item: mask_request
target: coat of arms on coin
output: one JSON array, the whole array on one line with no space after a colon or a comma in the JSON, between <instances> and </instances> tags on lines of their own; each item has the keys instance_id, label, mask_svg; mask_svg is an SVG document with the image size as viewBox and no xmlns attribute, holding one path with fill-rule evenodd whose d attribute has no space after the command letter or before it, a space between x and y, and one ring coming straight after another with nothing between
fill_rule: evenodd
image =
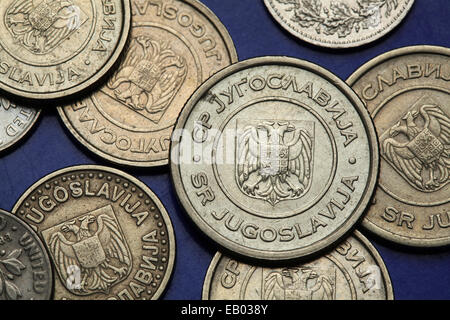
<instances>
[{"instance_id":1,"label":"coat of arms on coin","mask_svg":"<svg viewBox=\"0 0 450 320\"><path fill-rule=\"evenodd\" d=\"M239 254L262 260L288 260L310 255L333 244L358 220L370 198L375 185L378 168L378 151L374 127L361 102L348 86L326 70L301 60L285 57L262 57L241 62L226 68L203 84L193 95L184 108L178 120L171 144L171 171L177 194L188 214L201 230L219 244Z\"/></svg>"},{"instance_id":2,"label":"coat of arms on coin","mask_svg":"<svg viewBox=\"0 0 450 320\"><path fill-rule=\"evenodd\" d=\"M366 105L374 121L379 136L381 160L379 183L372 204L362 224L380 236L404 245L426 247L446 245L450 243L450 206L450 108L449 103L450 87L448 83L450 76L449 61L450 51L446 48L427 46L416 46L403 48L386 53L368 62L355 72L348 80Z\"/></svg>"},{"instance_id":3,"label":"coat of arms on coin","mask_svg":"<svg viewBox=\"0 0 450 320\"><path fill-rule=\"evenodd\" d=\"M0 88L10 93L24 98L37 99L53 99L67 97L88 88L107 73L119 57L128 37L131 17L130 4L128 0L95 1L91 0L4 0L0 9L0 17L2 24L0 47L3 49L0 54Z\"/></svg>"},{"instance_id":4,"label":"coat of arms on coin","mask_svg":"<svg viewBox=\"0 0 450 320\"><path fill-rule=\"evenodd\" d=\"M357 231L355 233L340 243L331 251L315 259L289 266L262 266L255 264L249 264L227 256L217 253L210 265L204 282L202 299L207 300L362 300L388 300L393 299L393 289L389 275L382 259L371 243Z\"/></svg>"},{"instance_id":5,"label":"coat of arms on coin","mask_svg":"<svg viewBox=\"0 0 450 320\"><path fill-rule=\"evenodd\" d=\"M97 166L77 166L60 170L43 178L28 189L15 206L14 212L39 232L48 250L56 271L54 299L120 300L147 299L157 299L163 293L171 275L175 257L175 240L171 221L164 207L156 196L140 181L116 169Z\"/></svg>"},{"instance_id":6,"label":"coat of arms on coin","mask_svg":"<svg viewBox=\"0 0 450 320\"><path fill-rule=\"evenodd\" d=\"M336 1L328 0L265 0L265 4L278 23L291 33L301 39L319 46L335 48L342 48L359 46L374 41L392 30L406 15L412 6L415 0L340 0Z\"/></svg>"},{"instance_id":7,"label":"coat of arms on coin","mask_svg":"<svg viewBox=\"0 0 450 320\"><path fill-rule=\"evenodd\" d=\"M198 86L216 72L237 61L237 55L232 41L227 31L218 18L198 0L175 0L156 4L133 2L131 36L120 65L101 89L82 101L58 109L63 121L73 135L92 152L112 162L130 166L143 167L164 165L168 164L170 138L177 118L186 101Z\"/></svg>"}]
</instances>

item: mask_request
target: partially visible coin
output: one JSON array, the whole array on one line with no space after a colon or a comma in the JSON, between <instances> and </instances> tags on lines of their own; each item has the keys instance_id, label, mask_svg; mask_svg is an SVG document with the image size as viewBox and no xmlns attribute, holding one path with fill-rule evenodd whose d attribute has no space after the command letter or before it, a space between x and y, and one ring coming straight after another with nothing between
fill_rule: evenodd
<instances>
[{"instance_id":1,"label":"partially visible coin","mask_svg":"<svg viewBox=\"0 0 450 320\"><path fill-rule=\"evenodd\" d=\"M22 220L7 212L0 210L0 300L48 300L52 297L53 283L52 266L45 247L35 232Z\"/></svg>"},{"instance_id":2,"label":"partially visible coin","mask_svg":"<svg viewBox=\"0 0 450 320\"><path fill-rule=\"evenodd\" d=\"M264 0L267 8L278 23L289 32L300 39L319 46L334 48L346 48L364 45L382 37L396 27L405 17L413 5L414 0L364 0L358 1L350 0Z\"/></svg>"},{"instance_id":3,"label":"partially visible coin","mask_svg":"<svg viewBox=\"0 0 450 320\"><path fill-rule=\"evenodd\" d=\"M202 298L206 300L390 300L394 299L392 286L388 271L380 255L370 242L357 231L329 253L315 260L293 266L277 267L265 267L247 264L217 253L213 259L205 277Z\"/></svg>"},{"instance_id":4,"label":"partially visible coin","mask_svg":"<svg viewBox=\"0 0 450 320\"><path fill-rule=\"evenodd\" d=\"M12 146L24 137L34 125L38 118L40 113L40 110L20 106L15 104L4 98L0 98L0 152Z\"/></svg>"},{"instance_id":5,"label":"partially visible coin","mask_svg":"<svg viewBox=\"0 0 450 320\"><path fill-rule=\"evenodd\" d=\"M164 165L168 163L170 137L176 120L187 99L202 82L221 69L237 61L237 56L234 45L226 29L215 15L210 10L197 0L172 0L168 1L140 4L133 1L132 11L133 15L131 37L125 56L121 64L103 88L83 101L58 109L64 123L75 137L92 152L112 162L125 165L141 167Z\"/></svg>"},{"instance_id":6,"label":"partially visible coin","mask_svg":"<svg viewBox=\"0 0 450 320\"><path fill-rule=\"evenodd\" d=\"M198 89L187 103L178 120L171 147L171 172L178 197L189 215L198 227L217 243L239 254L259 259L275 260L292 259L312 254L338 241L358 220L369 201L375 186L378 169L378 149L375 131L369 115L358 97L343 81L319 66L297 59L285 57L263 57L244 61L229 67L209 79Z\"/></svg>"},{"instance_id":7,"label":"partially visible coin","mask_svg":"<svg viewBox=\"0 0 450 320\"><path fill-rule=\"evenodd\" d=\"M50 99L67 97L89 87L106 74L118 59L126 43L129 31L131 16L129 0L63 0L3 0L0 9L0 88L8 92L25 98L38 99Z\"/></svg>"},{"instance_id":8,"label":"partially visible coin","mask_svg":"<svg viewBox=\"0 0 450 320\"><path fill-rule=\"evenodd\" d=\"M450 81L450 49L430 46L415 46L395 50L382 55L368 62L355 72L347 81L362 99L373 118L379 136L381 159L379 183L371 206L363 222L365 227L383 237L401 244L422 247L450 245Z\"/></svg>"},{"instance_id":9,"label":"partially visible coin","mask_svg":"<svg viewBox=\"0 0 450 320\"><path fill-rule=\"evenodd\" d=\"M28 189L13 208L13 212L36 229L47 247L58 275L55 279L54 299L71 299L108 300L156 299L160 297L170 279L175 258L175 240L171 221L162 203L147 186L132 176L115 169L97 166L78 166L62 169L43 178Z\"/></svg>"}]
</instances>

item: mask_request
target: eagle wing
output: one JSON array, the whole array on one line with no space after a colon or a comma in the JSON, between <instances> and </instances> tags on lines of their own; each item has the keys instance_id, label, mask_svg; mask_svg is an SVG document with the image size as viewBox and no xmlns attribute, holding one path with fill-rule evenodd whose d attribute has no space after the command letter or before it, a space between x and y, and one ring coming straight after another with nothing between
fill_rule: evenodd
<instances>
[{"instance_id":1,"label":"eagle wing","mask_svg":"<svg viewBox=\"0 0 450 320\"><path fill-rule=\"evenodd\" d=\"M260 143L257 128L250 126L244 129L244 133L238 138L238 153L237 174L238 182L240 186L247 180L250 174L260 169L261 164L260 161Z\"/></svg>"},{"instance_id":2,"label":"eagle wing","mask_svg":"<svg viewBox=\"0 0 450 320\"><path fill-rule=\"evenodd\" d=\"M301 129L297 129L294 139L299 141L298 142L289 147L289 172L297 176L301 184L306 187L309 183L311 179L312 165L313 146L313 142L311 136L305 131Z\"/></svg>"},{"instance_id":3,"label":"eagle wing","mask_svg":"<svg viewBox=\"0 0 450 320\"><path fill-rule=\"evenodd\" d=\"M53 256L54 263L58 266L58 269L63 279L66 280L70 275L71 270L72 266L76 266L80 270L82 269L79 263L74 250L72 246L75 243L66 239L64 235L60 232L52 234L48 243L48 247Z\"/></svg>"},{"instance_id":4,"label":"eagle wing","mask_svg":"<svg viewBox=\"0 0 450 320\"><path fill-rule=\"evenodd\" d=\"M114 219L105 214L101 214L97 219L98 225L97 235L107 256L111 258L116 258L121 262L129 266L131 265L131 261L128 249L126 245L125 240L122 234L119 229L119 227Z\"/></svg>"},{"instance_id":5,"label":"eagle wing","mask_svg":"<svg viewBox=\"0 0 450 320\"><path fill-rule=\"evenodd\" d=\"M427 113L429 117L429 121L428 126L429 130L438 137L443 144L447 147L447 151L450 147L450 119L438 106L434 105L426 105L421 108L423 112Z\"/></svg>"},{"instance_id":6,"label":"eagle wing","mask_svg":"<svg viewBox=\"0 0 450 320\"><path fill-rule=\"evenodd\" d=\"M282 291L283 291L282 276L280 273L275 271L275 272L270 273L265 279L264 286L264 293L263 300L276 300L277 296L277 292Z\"/></svg>"},{"instance_id":7,"label":"eagle wing","mask_svg":"<svg viewBox=\"0 0 450 320\"><path fill-rule=\"evenodd\" d=\"M423 186L423 179L421 175L423 168L423 164L406 146L404 147L395 146L394 144L395 142L390 139L386 139L383 144L383 152L387 159L391 161L399 171L403 173L407 178L418 186L422 188Z\"/></svg>"},{"instance_id":8,"label":"eagle wing","mask_svg":"<svg viewBox=\"0 0 450 320\"><path fill-rule=\"evenodd\" d=\"M17 1L9 8L7 13L10 14L17 14L21 13L25 14L29 14L33 8L33 2L30 0L21 0Z\"/></svg>"}]
</instances>

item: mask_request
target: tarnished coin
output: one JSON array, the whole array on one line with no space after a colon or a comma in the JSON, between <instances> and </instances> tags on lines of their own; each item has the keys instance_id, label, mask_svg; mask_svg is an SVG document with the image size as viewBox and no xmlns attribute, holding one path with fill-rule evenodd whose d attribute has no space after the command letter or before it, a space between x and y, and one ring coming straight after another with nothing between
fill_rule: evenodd
<instances>
[{"instance_id":1,"label":"tarnished coin","mask_svg":"<svg viewBox=\"0 0 450 320\"><path fill-rule=\"evenodd\" d=\"M216 254L209 268L204 282L202 298L206 300L393 300L393 290L390 278L384 262L372 244L363 236L359 232L355 232L332 251L315 260L292 266L278 267L266 267L247 264L225 256L220 253Z\"/></svg>"},{"instance_id":2,"label":"tarnished coin","mask_svg":"<svg viewBox=\"0 0 450 320\"><path fill-rule=\"evenodd\" d=\"M110 161L120 164L141 167L164 165L168 163L170 136L179 113L190 96L199 85L213 74L237 60L237 55L232 41L226 29L214 14L197 0L171 0L169 1L132 1L132 23L131 38L122 63L103 88L83 101L58 109L64 123L78 140L91 151Z\"/></svg>"},{"instance_id":3,"label":"tarnished coin","mask_svg":"<svg viewBox=\"0 0 450 320\"><path fill-rule=\"evenodd\" d=\"M398 49L382 55L365 64L347 80L364 102L373 118L379 138L381 159L379 183L371 206L363 222L365 227L383 237L401 244L422 247L442 246L450 244L450 85L450 49L441 47L418 46Z\"/></svg>"},{"instance_id":4,"label":"tarnished coin","mask_svg":"<svg viewBox=\"0 0 450 320\"><path fill-rule=\"evenodd\" d=\"M32 108L23 107L15 104L3 98L0 98L0 152L12 146L25 136L33 126L39 117L40 111Z\"/></svg>"},{"instance_id":5,"label":"tarnished coin","mask_svg":"<svg viewBox=\"0 0 450 320\"><path fill-rule=\"evenodd\" d=\"M13 215L0 209L0 300L48 300L52 297L53 283L52 266L49 257L43 244L36 233L25 223Z\"/></svg>"},{"instance_id":6,"label":"tarnished coin","mask_svg":"<svg viewBox=\"0 0 450 320\"><path fill-rule=\"evenodd\" d=\"M175 240L171 221L162 203L147 186L132 176L115 169L98 166L79 166L66 168L46 176L28 189L13 208L13 212L36 229L47 247L56 270L54 299L112 300L157 299L162 294L170 278L175 258Z\"/></svg>"},{"instance_id":7,"label":"tarnished coin","mask_svg":"<svg viewBox=\"0 0 450 320\"><path fill-rule=\"evenodd\" d=\"M0 88L8 92L25 98L40 99L52 99L65 97L85 89L93 84L108 72L119 57L126 43L129 31L131 16L129 0L3 0L0 9Z\"/></svg>"},{"instance_id":8,"label":"tarnished coin","mask_svg":"<svg viewBox=\"0 0 450 320\"><path fill-rule=\"evenodd\" d=\"M192 96L181 113L173 137L171 148L171 171L177 194L190 217L209 237L230 250L254 258L271 260L292 259L314 253L336 242L354 225L367 205L374 189L378 170L378 150L375 130L368 113L354 92L342 81L326 70L309 62L287 57L262 57L241 62L227 68L204 83Z\"/></svg>"},{"instance_id":9,"label":"tarnished coin","mask_svg":"<svg viewBox=\"0 0 450 320\"><path fill-rule=\"evenodd\" d=\"M289 0L264 0L267 8L278 23L289 32L300 39L319 46L334 48L346 48L364 45L382 37L396 27L405 17L413 5L414 0Z\"/></svg>"}]
</instances>

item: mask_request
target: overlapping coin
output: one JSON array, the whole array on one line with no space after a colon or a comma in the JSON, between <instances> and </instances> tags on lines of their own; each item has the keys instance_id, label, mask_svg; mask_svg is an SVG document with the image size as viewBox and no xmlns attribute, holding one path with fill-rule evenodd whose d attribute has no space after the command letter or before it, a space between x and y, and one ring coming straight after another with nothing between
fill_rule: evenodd
<instances>
[{"instance_id":1,"label":"overlapping coin","mask_svg":"<svg viewBox=\"0 0 450 320\"><path fill-rule=\"evenodd\" d=\"M414 0L337 0L264 0L266 6L271 14L280 25L293 35L312 44L332 48L346 48L364 45L382 37L396 27L405 17L413 5Z\"/></svg>"},{"instance_id":2,"label":"overlapping coin","mask_svg":"<svg viewBox=\"0 0 450 320\"><path fill-rule=\"evenodd\" d=\"M40 110L20 106L15 104L4 98L0 98L0 152L14 145L24 137L31 129L37 120L40 114Z\"/></svg>"},{"instance_id":3,"label":"overlapping coin","mask_svg":"<svg viewBox=\"0 0 450 320\"><path fill-rule=\"evenodd\" d=\"M393 290L389 274L383 261L378 252L368 240L357 231L330 252L315 260L293 266L277 267L265 267L247 264L225 256L220 253L216 254L209 268L204 282L202 298L206 300L393 300Z\"/></svg>"},{"instance_id":4,"label":"overlapping coin","mask_svg":"<svg viewBox=\"0 0 450 320\"><path fill-rule=\"evenodd\" d=\"M144 167L168 164L170 138L177 116L189 97L199 85L213 74L237 60L237 55L232 41L227 31L213 12L196 0L175 0L152 3L132 1L132 24L131 37L121 64L103 88L86 99L63 108L59 108L59 112L65 124L76 138L92 152L112 162L131 166Z\"/></svg>"},{"instance_id":5,"label":"overlapping coin","mask_svg":"<svg viewBox=\"0 0 450 320\"><path fill-rule=\"evenodd\" d=\"M46 176L29 188L19 200L13 209L14 213L38 231L49 252L56 271L54 299L114 300L156 299L162 294L170 278L175 258L175 240L171 221L163 205L147 186L132 176L115 169L98 166L78 166L63 169Z\"/></svg>"},{"instance_id":6,"label":"overlapping coin","mask_svg":"<svg viewBox=\"0 0 450 320\"><path fill-rule=\"evenodd\" d=\"M171 172L177 195L190 217L201 230L219 244L236 253L259 259L275 260L292 259L312 254L335 243L354 225L366 207L375 187L378 170L378 150L375 130L369 115L358 97L343 81L319 66L297 59L285 57L263 57L244 61L229 67L206 81L190 98L178 119L171 146Z\"/></svg>"},{"instance_id":7,"label":"overlapping coin","mask_svg":"<svg viewBox=\"0 0 450 320\"><path fill-rule=\"evenodd\" d=\"M51 298L53 289L53 281L52 266L47 252L43 244L36 233L22 220L7 212L0 210L0 300L48 300Z\"/></svg>"},{"instance_id":8,"label":"overlapping coin","mask_svg":"<svg viewBox=\"0 0 450 320\"><path fill-rule=\"evenodd\" d=\"M384 54L366 63L349 78L348 82L362 99L373 118L379 136L381 160L379 183L372 204L362 224L380 236L405 245L424 247L438 246L450 244L450 99L450 49L430 46L417 46L398 49Z\"/></svg>"},{"instance_id":9,"label":"overlapping coin","mask_svg":"<svg viewBox=\"0 0 450 320\"><path fill-rule=\"evenodd\" d=\"M89 0L3 0L0 9L0 89L24 98L41 99L49 99L66 97L86 89L107 73L119 57L125 45L129 33L131 14L129 0L109 0L105 1Z\"/></svg>"}]
</instances>

